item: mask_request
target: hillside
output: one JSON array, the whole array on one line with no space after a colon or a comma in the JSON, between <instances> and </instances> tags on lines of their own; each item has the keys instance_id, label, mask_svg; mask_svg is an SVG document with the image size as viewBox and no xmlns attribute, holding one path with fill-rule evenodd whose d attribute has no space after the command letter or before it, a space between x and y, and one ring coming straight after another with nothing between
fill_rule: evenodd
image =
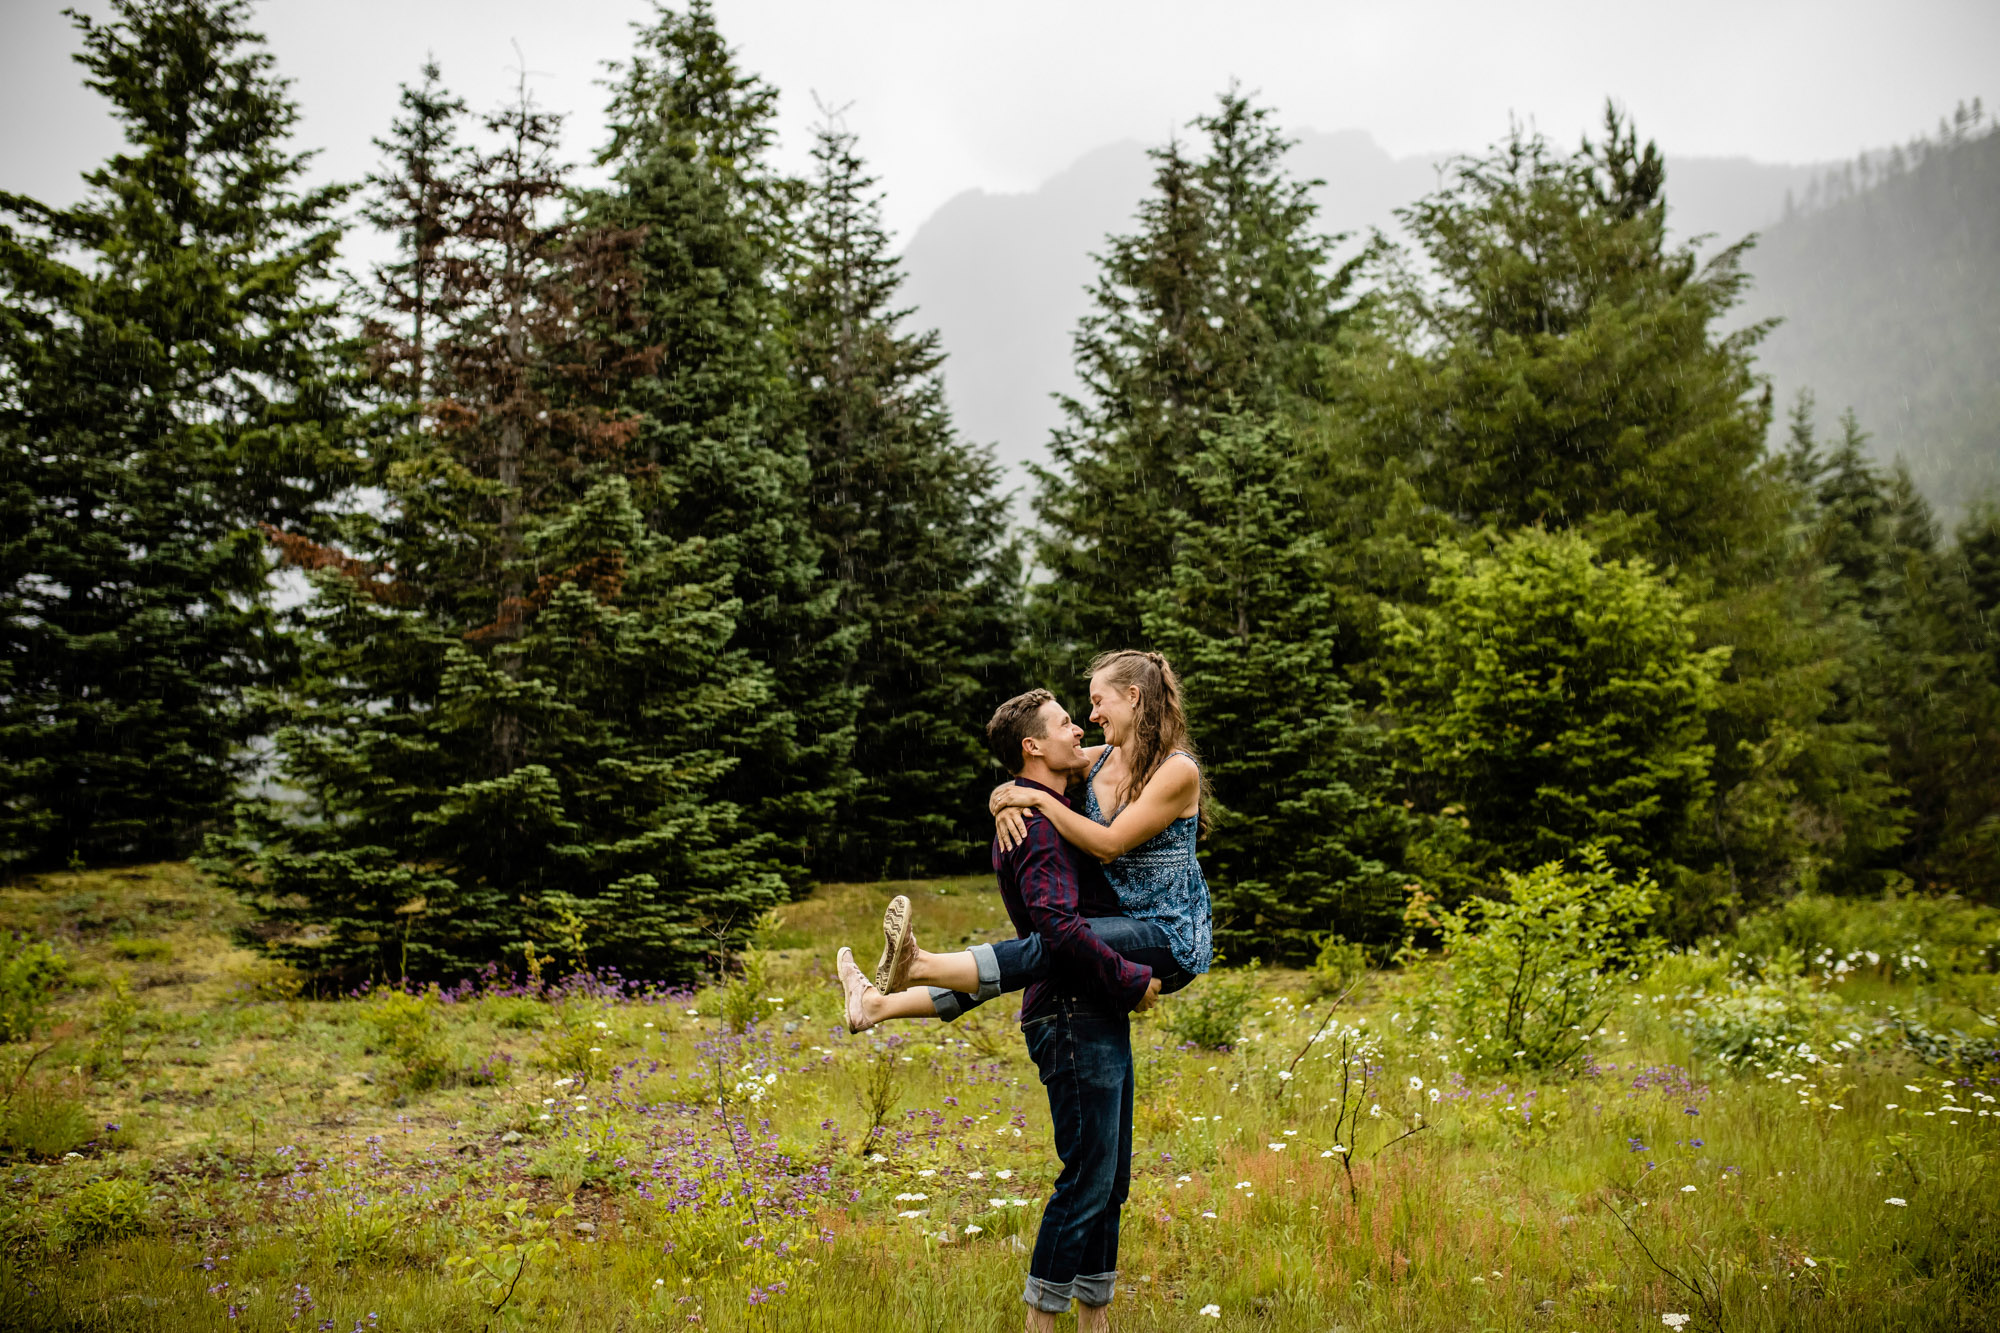
<instances>
[{"instance_id":1,"label":"hillside","mask_svg":"<svg viewBox=\"0 0 2000 1333\"><path fill-rule=\"evenodd\" d=\"M1767 229L1750 261L1757 283L1745 313L1784 320L1767 341L1762 360L1784 402L1801 388L1811 388L1825 418L1852 406L1883 459L1903 455L1920 487L1948 516L2000 482L2000 134L1986 133L1931 148L1912 169L1883 171L1876 182L1827 207L1797 213Z\"/></svg>"},{"instance_id":2,"label":"hillside","mask_svg":"<svg viewBox=\"0 0 2000 1333\"><path fill-rule=\"evenodd\" d=\"M1092 150L1035 191L1013 195L968 191L945 204L916 231L902 256L908 277L904 294L925 324L938 328L948 355L947 383L956 422L973 439L996 442L1000 458L1012 468L1041 455L1049 432L1062 418L1050 395L1077 388L1071 369L1071 333L1088 307L1086 289L1096 273L1092 256L1107 234L1125 230L1152 174L1143 144L1127 141ZM1289 163L1298 176L1327 182L1317 193L1325 230L1362 238L1370 228L1394 229L1393 210L1432 189L1446 153L1394 158L1362 131L1319 132L1300 131ZM1789 192L1803 192L1820 167L1759 164L1740 158L1685 158L1671 162L1670 194L1675 227L1682 235L1712 235L1732 240L1781 216Z\"/></svg>"}]
</instances>

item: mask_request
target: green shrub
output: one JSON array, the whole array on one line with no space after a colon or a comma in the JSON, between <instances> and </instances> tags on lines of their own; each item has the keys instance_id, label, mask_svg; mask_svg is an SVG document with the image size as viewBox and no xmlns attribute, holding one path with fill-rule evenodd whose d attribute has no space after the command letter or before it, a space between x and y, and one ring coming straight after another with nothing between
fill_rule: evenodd
<instances>
[{"instance_id":1,"label":"green shrub","mask_svg":"<svg viewBox=\"0 0 2000 1333\"><path fill-rule=\"evenodd\" d=\"M130 985L123 976L113 979L110 993L102 1003L92 1045L85 1058L85 1064L95 1076L116 1077L125 1070L125 1048L139 1019L140 1007L132 995Z\"/></svg>"},{"instance_id":2,"label":"green shrub","mask_svg":"<svg viewBox=\"0 0 2000 1333\"><path fill-rule=\"evenodd\" d=\"M53 1081L38 1079L21 1082L0 1111L0 1145L12 1154L39 1159L55 1159L82 1146L93 1137L94 1123L69 1085Z\"/></svg>"},{"instance_id":3,"label":"green shrub","mask_svg":"<svg viewBox=\"0 0 2000 1333\"><path fill-rule=\"evenodd\" d=\"M565 1005L556 1013L557 1025L543 1036L538 1052L538 1063L551 1070L587 1081L608 1075L610 1060L605 1044L614 1039L608 1022L596 1007Z\"/></svg>"},{"instance_id":4,"label":"green shrub","mask_svg":"<svg viewBox=\"0 0 2000 1333\"><path fill-rule=\"evenodd\" d=\"M1344 994L1365 975L1368 965L1368 953L1364 945L1347 941L1337 933L1328 932L1315 937L1318 952L1308 972L1307 989L1308 998L1318 1000Z\"/></svg>"},{"instance_id":5,"label":"green shrub","mask_svg":"<svg viewBox=\"0 0 2000 1333\"><path fill-rule=\"evenodd\" d=\"M27 1041L42 1022L54 995L69 973L69 962L50 943L11 933L0 933L0 1042Z\"/></svg>"},{"instance_id":6,"label":"green shrub","mask_svg":"<svg viewBox=\"0 0 2000 1333\"><path fill-rule=\"evenodd\" d=\"M1797 974L1787 975L1775 969L1761 980L1732 975L1721 987L1676 996L1677 1007L1668 1014L1668 1025L1688 1036L1698 1050L1726 1064L1761 1070L1789 1070L1818 1061L1820 1054L1860 1044L1863 1034L1857 1029L1842 1037L1835 1030L1849 1014L1848 1008Z\"/></svg>"},{"instance_id":7,"label":"green shrub","mask_svg":"<svg viewBox=\"0 0 2000 1333\"><path fill-rule=\"evenodd\" d=\"M110 952L116 957L134 961L168 961L173 957L174 949L168 941L150 937L125 937L111 941Z\"/></svg>"},{"instance_id":8,"label":"green shrub","mask_svg":"<svg viewBox=\"0 0 2000 1333\"><path fill-rule=\"evenodd\" d=\"M531 1031L541 1028L549 1019L550 1009L545 1003L525 997L504 997L488 1001L485 1007L487 1017L495 1026L504 1030Z\"/></svg>"},{"instance_id":9,"label":"green shrub","mask_svg":"<svg viewBox=\"0 0 2000 1333\"><path fill-rule=\"evenodd\" d=\"M455 1080L459 1071L452 1048L445 1038L438 1010L441 1003L434 989L419 996L396 990L380 993L370 1001L361 1018L373 1034L374 1043L395 1065L398 1078L405 1092L420 1093Z\"/></svg>"},{"instance_id":10,"label":"green shrub","mask_svg":"<svg viewBox=\"0 0 2000 1333\"><path fill-rule=\"evenodd\" d=\"M1628 881L1619 877L1600 848L1586 847L1580 872L1552 862L1522 875L1503 872L1506 900L1472 897L1460 910L1437 913L1451 989L1443 1004L1453 1013L1458 1036L1474 1067L1501 1070L1556 1067L1570 1060L1603 1022L1631 973L1649 971L1658 946L1644 933L1660 897L1645 871Z\"/></svg>"},{"instance_id":11,"label":"green shrub","mask_svg":"<svg viewBox=\"0 0 2000 1333\"><path fill-rule=\"evenodd\" d=\"M1906 975L1929 977L1992 970L2000 960L2000 911L1953 896L1928 896L1894 891L1878 898L1852 899L1805 893L1759 911L1742 922L1731 944L1751 960L1776 956L1783 950L1796 951L1813 971L1829 979L1863 971L1888 979Z\"/></svg>"},{"instance_id":12,"label":"green shrub","mask_svg":"<svg viewBox=\"0 0 2000 1333\"><path fill-rule=\"evenodd\" d=\"M58 1232L59 1240L68 1248L79 1249L140 1234L147 1229L147 1199L144 1187L135 1181L108 1179L91 1182L79 1190L64 1205Z\"/></svg>"},{"instance_id":13,"label":"green shrub","mask_svg":"<svg viewBox=\"0 0 2000 1333\"><path fill-rule=\"evenodd\" d=\"M718 987L715 994L719 1014L726 1029L739 1032L746 1031L763 1017L768 1010L766 994L769 983L768 957L761 951L748 951L741 957L739 972L732 981Z\"/></svg>"},{"instance_id":14,"label":"green shrub","mask_svg":"<svg viewBox=\"0 0 2000 1333\"><path fill-rule=\"evenodd\" d=\"M1252 1005L1257 997L1257 964L1245 968L1216 970L1182 991L1160 1002L1164 1012L1161 1025L1179 1043L1190 1043L1202 1049L1228 1048L1238 1041Z\"/></svg>"}]
</instances>

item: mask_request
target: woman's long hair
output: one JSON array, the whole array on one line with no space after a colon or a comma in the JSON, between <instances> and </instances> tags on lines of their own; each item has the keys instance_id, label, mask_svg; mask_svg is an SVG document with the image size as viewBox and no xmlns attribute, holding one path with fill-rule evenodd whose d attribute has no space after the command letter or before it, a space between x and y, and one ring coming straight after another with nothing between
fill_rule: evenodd
<instances>
[{"instance_id":1,"label":"woman's long hair","mask_svg":"<svg viewBox=\"0 0 2000 1333\"><path fill-rule=\"evenodd\" d=\"M1187 729L1179 677L1161 653L1133 650L1122 650L1100 654L1089 666L1090 679L1105 673L1111 685L1122 690L1136 685L1139 694L1127 758L1128 777L1120 808L1137 799L1150 779L1176 750L1200 759ZM1199 831L1207 833L1206 799L1198 803Z\"/></svg>"}]
</instances>

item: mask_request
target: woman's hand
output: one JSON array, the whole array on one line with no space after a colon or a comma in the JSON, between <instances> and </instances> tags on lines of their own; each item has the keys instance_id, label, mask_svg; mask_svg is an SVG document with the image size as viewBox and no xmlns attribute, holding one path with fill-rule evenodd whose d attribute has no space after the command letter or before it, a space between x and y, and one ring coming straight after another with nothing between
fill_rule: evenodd
<instances>
[{"instance_id":1,"label":"woman's hand","mask_svg":"<svg viewBox=\"0 0 2000 1333\"><path fill-rule=\"evenodd\" d=\"M1010 851L1025 839L1026 825L1026 816L1019 807L1002 807L995 815L997 842L1002 852Z\"/></svg>"},{"instance_id":2,"label":"woman's hand","mask_svg":"<svg viewBox=\"0 0 2000 1333\"><path fill-rule=\"evenodd\" d=\"M1047 806L1054 802L1054 798L1047 792L1038 788L1015 785L1009 785L995 791L991 807L996 815L1000 809L1010 807L1039 809L1046 813Z\"/></svg>"}]
</instances>

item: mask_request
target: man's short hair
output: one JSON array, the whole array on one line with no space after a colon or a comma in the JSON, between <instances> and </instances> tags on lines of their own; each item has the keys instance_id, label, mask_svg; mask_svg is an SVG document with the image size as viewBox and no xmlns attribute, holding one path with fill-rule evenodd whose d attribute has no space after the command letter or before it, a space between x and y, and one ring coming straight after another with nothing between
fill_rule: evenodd
<instances>
[{"instance_id":1,"label":"man's short hair","mask_svg":"<svg viewBox=\"0 0 2000 1333\"><path fill-rule=\"evenodd\" d=\"M1018 774L1024 766L1023 741L1028 738L1043 738L1047 733L1041 715L1044 706L1054 700L1051 691L1038 688L1013 697L998 707L986 727L986 738L993 755L1009 774Z\"/></svg>"}]
</instances>

